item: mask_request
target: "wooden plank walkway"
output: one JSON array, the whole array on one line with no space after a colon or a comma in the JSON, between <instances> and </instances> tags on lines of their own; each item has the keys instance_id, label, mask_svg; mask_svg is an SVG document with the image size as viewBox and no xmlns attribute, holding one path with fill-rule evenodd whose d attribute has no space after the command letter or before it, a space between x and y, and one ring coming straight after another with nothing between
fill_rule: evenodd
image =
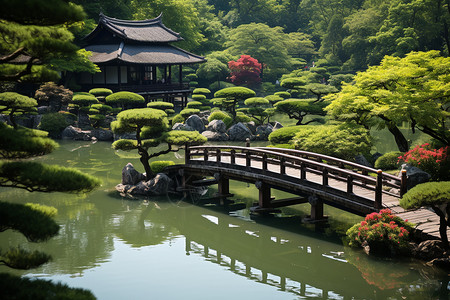
<instances>
[{"instance_id":1,"label":"wooden plank walkway","mask_svg":"<svg viewBox=\"0 0 450 300\"><path fill-rule=\"evenodd\" d=\"M425 235L432 238L440 238L439 229L439 217L432 211L425 208L406 211L399 206L399 197L389 193L382 193L382 206L389 209L395 214L404 219L416 224L416 229ZM235 165L243 167L248 166L246 158L242 156L236 156L231 162L231 156L223 155L219 154L213 153L208 153L207 156L208 163L217 163L217 158L219 157L221 168L228 168L232 169ZM269 172L280 173L280 162L268 162L263 166L263 160L251 160L251 168L262 170L265 167ZM353 193L358 196L370 199L375 199L375 190L366 188L363 186L353 185ZM349 186L347 182L330 177L328 180L328 186L346 193ZM318 184L323 184L323 175L306 172L306 181ZM292 168L287 165L285 169L285 174L293 178L299 178L299 168ZM204 161L206 157L189 157L192 163ZM447 230L449 237L450 235L450 230ZM190 154L195 155L195 152Z\"/></svg>"}]
</instances>

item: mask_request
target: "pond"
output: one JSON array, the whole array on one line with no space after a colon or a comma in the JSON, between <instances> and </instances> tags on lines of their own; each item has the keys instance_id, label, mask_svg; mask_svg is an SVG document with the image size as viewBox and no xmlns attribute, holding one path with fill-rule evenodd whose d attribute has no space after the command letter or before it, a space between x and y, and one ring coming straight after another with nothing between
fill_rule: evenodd
<instances>
[{"instance_id":1,"label":"pond","mask_svg":"<svg viewBox=\"0 0 450 300\"><path fill-rule=\"evenodd\" d=\"M0 197L18 203L31 202L54 206L58 209L57 222L61 225L60 234L45 243L29 244L22 235L9 231L0 234L1 247L20 244L25 248L42 250L53 256L53 261L39 268L27 271L19 271L0 266L0 271L63 282L73 287L79 287L91 290L98 299L301 299L312 298L335 299L381 299L392 298L423 299L447 297L448 283L447 274L410 259L391 260L370 258L361 252L344 246L342 240L345 230L361 218L330 207L325 207L329 220L326 225L302 224L302 218L309 212L308 204L289 207L273 217L251 216L248 209L257 199L257 190L254 186L236 182L231 182L231 193L235 194L234 199L244 207L231 206L200 205L201 198L181 199L173 195L148 199L126 199L115 193L114 186L121 180L121 168L130 161L142 172L136 153L114 152L108 142L60 142L60 148L52 154L35 160L77 168L100 178L102 187L85 196L57 193L30 193L25 191L5 188L0 189ZM163 158L183 162L183 152L168 155ZM282 193L273 192L275 196L284 197ZM215 192L212 187L205 197Z\"/></svg>"}]
</instances>

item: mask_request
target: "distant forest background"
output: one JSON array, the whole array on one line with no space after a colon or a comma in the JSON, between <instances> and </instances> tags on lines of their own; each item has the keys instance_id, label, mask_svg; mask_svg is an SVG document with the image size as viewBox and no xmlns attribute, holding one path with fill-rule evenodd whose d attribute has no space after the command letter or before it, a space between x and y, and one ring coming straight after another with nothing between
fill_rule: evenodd
<instances>
[{"instance_id":1,"label":"distant forest background","mask_svg":"<svg viewBox=\"0 0 450 300\"><path fill-rule=\"evenodd\" d=\"M100 11L111 17L122 19L152 19L162 13L164 24L182 35L185 41L176 45L188 50L206 56L216 63L244 54L254 57L265 66L263 81L274 81L282 75L312 64L323 67L334 73L352 73L367 69L368 65L378 65L385 55L402 56L412 51L439 50L443 56L448 56L449 46L450 0L234 0L230 1L214 0L74 0L73 2L82 5L88 16L83 28L75 33L78 39L95 27Z\"/></svg>"}]
</instances>

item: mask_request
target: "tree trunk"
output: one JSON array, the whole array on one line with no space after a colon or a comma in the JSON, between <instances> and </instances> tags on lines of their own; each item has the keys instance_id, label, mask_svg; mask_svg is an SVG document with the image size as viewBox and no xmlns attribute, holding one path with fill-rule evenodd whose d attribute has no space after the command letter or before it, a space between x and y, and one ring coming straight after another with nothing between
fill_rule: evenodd
<instances>
[{"instance_id":1,"label":"tree trunk","mask_svg":"<svg viewBox=\"0 0 450 300\"><path fill-rule=\"evenodd\" d=\"M386 117L382 115L378 116L385 122L388 129L393 135L395 139L395 141L400 152L407 152L409 149L409 145L407 140L403 134L400 130L396 125L396 124Z\"/></svg>"},{"instance_id":2,"label":"tree trunk","mask_svg":"<svg viewBox=\"0 0 450 300\"><path fill-rule=\"evenodd\" d=\"M446 213L439 209L439 207L433 205L431 207L435 213L439 216L440 219L439 230L442 242L445 250L449 250L450 248L447 233L447 226Z\"/></svg>"}]
</instances>

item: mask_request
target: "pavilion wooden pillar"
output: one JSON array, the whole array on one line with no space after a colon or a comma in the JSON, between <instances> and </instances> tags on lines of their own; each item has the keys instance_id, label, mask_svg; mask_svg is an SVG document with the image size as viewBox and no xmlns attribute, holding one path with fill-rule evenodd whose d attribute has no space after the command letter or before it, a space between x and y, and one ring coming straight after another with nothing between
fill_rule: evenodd
<instances>
[{"instance_id":1,"label":"pavilion wooden pillar","mask_svg":"<svg viewBox=\"0 0 450 300\"><path fill-rule=\"evenodd\" d=\"M182 86L182 66L180 63L179 68L179 85Z\"/></svg>"}]
</instances>

